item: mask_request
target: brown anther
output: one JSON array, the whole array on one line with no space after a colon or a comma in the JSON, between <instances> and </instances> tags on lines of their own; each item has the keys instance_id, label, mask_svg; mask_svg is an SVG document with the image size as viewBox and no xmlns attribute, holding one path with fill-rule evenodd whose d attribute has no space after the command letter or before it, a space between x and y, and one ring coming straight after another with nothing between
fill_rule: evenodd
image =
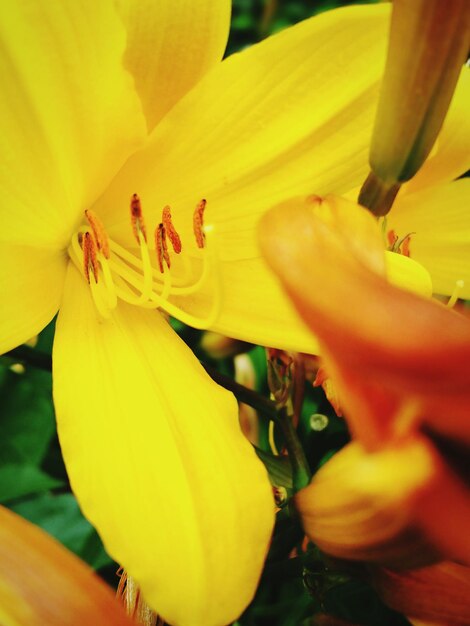
<instances>
[{"instance_id":1,"label":"brown anther","mask_svg":"<svg viewBox=\"0 0 470 626\"><path fill-rule=\"evenodd\" d=\"M409 236L406 236L402 243L401 251L404 256L409 257L410 257L410 247L411 235L407 235Z\"/></svg>"},{"instance_id":2,"label":"brown anther","mask_svg":"<svg viewBox=\"0 0 470 626\"><path fill-rule=\"evenodd\" d=\"M105 230L103 225L101 221L96 214L92 210L88 209L89 210L85 210L85 215L89 224L92 229L94 237L98 250L103 254L106 259L110 259L110 251L108 238Z\"/></svg>"},{"instance_id":3,"label":"brown anther","mask_svg":"<svg viewBox=\"0 0 470 626\"><path fill-rule=\"evenodd\" d=\"M160 273L164 272L163 260L164 260L169 270L171 264L167 246L166 237L166 232L163 223L160 223L157 227L155 231L155 243Z\"/></svg>"},{"instance_id":4,"label":"brown anther","mask_svg":"<svg viewBox=\"0 0 470 626\"><path fill-rule=\"evenodd\" d=\"M411 232L404 236L400 239L396 235L394 240L389 249L393 252L400 254L407 257L410 257L410 248L411 236L416 233ZM389 242L390 240L390 232L389 234ZM391 232L395 235L393 231L389 231Z\"/></svg>"},{"instance_id":5,"label":"brown anther","mask_svg":"<svg viewBox=\"0 0 470 626\"><path fill-rule=\"evenodd\" d=\"M398 240L398 236L395 234L394 230L390 230L387 234L387 239L391 250L392 249L393 250L395 245Z\"/></svg>"},{"instance_id":6,"label":"brown anther","mask_svg":"<svg viewBox=\"0 0 470 626\"><path fill-rule=\"evenodd\" d=\"M194 212L193 217L193 229L197 244L199 248L204 248L205 240L205 236L203 228L203 222L204 212L206 205L206 200L202 199L197 205Z\"/></svg>"},{"instance_id":7,"label":"brown anther","mask_svg":"<svg viewBox=\"0 0 470 626\"><path fill-rule=\"evenodd\" d=\"M138 236L139 230L143 236L145 241L147 241L145 225L143 218L141 203L139 196L135 192L131 198L130 204L131 220L133 232L135 238L138 244L140 244L139 235Z\"/></svg>"},{"instance_id":8,"label":"brown anther","mask_svg":"<svg viewBox=\"0 0 470 626\"><path fill-rule=\"evenodd\" d=\"M94 278L96 283L98 282L98 271L97 250L95 242L90 232L86 231L83 236L81 242L83 253L84 272L87 279L88 283L90 283L90 268L92 269Z\"/></svg>"},{"instance_id":9,"label":"brown anther","mask_svg":"<svg viewBox=\"0 0 470 626\"><path fill-rule=\"evenodd\" d=\"M182 248L181 240L172 222L171 213L171 209L169 205L167 205L163 208L162 215L162 222L164 226L166 234L170 241L172 245L174 251L177 255L181 252Z\"/></svg>"}]
</instances>

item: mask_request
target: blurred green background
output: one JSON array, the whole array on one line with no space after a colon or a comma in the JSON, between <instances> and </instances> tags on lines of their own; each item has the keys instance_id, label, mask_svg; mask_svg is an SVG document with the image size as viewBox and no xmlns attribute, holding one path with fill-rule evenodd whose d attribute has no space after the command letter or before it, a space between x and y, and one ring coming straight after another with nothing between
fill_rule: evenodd
<instances>
[{"instance_id":1,"label":"blurred green background","mask_svg":"<svg viewBox=\"0 0 470 626\"><path fill-rule=\"evenodd\" d=\"M53 323L40 335L36 346L20 348L13 356L0 357L0 502L43 528L94 568L112 585L117 586L116 565L106 553L97 534L81 514L68 482L56 434L51 392L50 358L54 329ZM409 622L384 607L375 594L366 584L329 568L313 547L296 558L288 558L302 539L301 530L286 508L279 515L276 533L256 599L237 623L244 626L297 626L317 623L315 615L326 613L347 621L366 626L399 626ZM232 25L227 54L240 50L290 25L323 11L357 2L336 2L329 0L234 0ZM321 390L314 390L309 384L299 430L313 468L318 467L348 440L348 435L343 421L334 416ZM200 358L226 374L233 374L232 359L213 360L200 347L201 333L176 323L175 327ZM267 393L264 349L255 347L248 351L248 357L256 373L259 392ZM325 414L327 419L322 430L312 429L311 416L317 413ZM262 427L262 435L267 441L267 422Z\"/></svg>"}]
</instances>

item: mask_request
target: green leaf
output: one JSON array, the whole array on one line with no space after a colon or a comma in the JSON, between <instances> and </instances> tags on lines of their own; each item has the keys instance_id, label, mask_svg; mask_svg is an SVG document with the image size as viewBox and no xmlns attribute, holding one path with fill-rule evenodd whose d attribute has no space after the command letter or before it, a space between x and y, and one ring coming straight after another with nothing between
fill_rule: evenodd
<instances>
[{"instance_id":1,"label":"green leaf","mask_svg":"<svg viewBox=\"0 0 470 626\"><path fill-rule=\"evenodd\" d=\"M25 463L29 465L40 465L44 458L50 442L55 432L55 422L52 401L52 383L50 373L27 367L23 374L14 373L7 366L1 365L3 382L0 387L1 403L0 428L1 435L0 442L0 464L11 463Z\"/></svg>"},{"instance_id":2,"label":"green leaf","mask_svg":"<svg viewBox=\"0 0 470 626\"><path fill-rule=\"evenodd\" d=\"M35 347L40 351L48 354L52 354L53 338L54 340L56 318L54 318L41 332L38 337L38 341Z\"/></svg>"},{"instance_id":3,"label":"green leaf","mask_svg":"<svg viewBox=\"0 0 470 626\"><path fill-rule=\"evenodd\" d=\"M34 465L23 465L11 463L0 467L0 502L4 503L12 501L25 496L59 487L63 485L62 481L52 478Z\"/></svg>"},{"instance_id":4,"label":"green leaf","mask_svg":"<svg viewBox=\"0 0 470 626\"><path fill-rule=\"evenodd\" d=\"M10 507L15 512L37 525L54 537L83 560L96 569L112 562L111 558L107 555L96 532L89 522L84 518L73 495L68 493L56 495L48 493L29 499Z\"/></svg>"},{"instance_id":5,"label":"green leaf","mask_svg":"<svg viewBox=\"0 0 470 626\"><path fill-rule=\"evenodd\" d=\"M284 456L276 456L262 450L255 448L256 453L267 469L271 483L276 486L286 488L286 490L293 490L293 483L292 468L288 458Z\"/></svg>"}]
</instances>

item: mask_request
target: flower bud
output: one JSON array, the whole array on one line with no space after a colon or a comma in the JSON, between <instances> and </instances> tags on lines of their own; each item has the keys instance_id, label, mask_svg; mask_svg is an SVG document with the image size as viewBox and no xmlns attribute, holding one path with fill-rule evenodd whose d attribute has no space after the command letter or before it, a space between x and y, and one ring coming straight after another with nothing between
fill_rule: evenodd
<instances>
[{"instance_id":1,"label":"flower bud","mask_svg":"<svg viewBox=\"0 0 470 626\"><path fill-rule=\"evenodd\" d=\"M467 56L470 34L470 3L466 0L412 0L394 0L387 60L374 129L370 154L371 172L361 191L359 202L377 215L385 215L390 208L401 184L413 177L429 154L443 123L463 64Z\"/></svg>"}]
</instances>

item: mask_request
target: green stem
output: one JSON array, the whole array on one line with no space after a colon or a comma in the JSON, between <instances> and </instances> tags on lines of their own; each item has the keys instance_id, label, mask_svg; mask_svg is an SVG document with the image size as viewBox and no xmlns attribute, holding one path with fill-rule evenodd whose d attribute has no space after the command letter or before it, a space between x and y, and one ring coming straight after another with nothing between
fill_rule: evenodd
<instances>
[{"instance_id":1,"label":"green stem","mask_svg":"<svg viewBox=\"0 0 470 626\"><path fill-rule=\"evenodd\" d=\"M25 345L21 345L2 355L3 356L11 358L18 362L38 368L47 371L52 371L52 358L49 354L36 350L35 349Z\"/></svg>"},{"instance_id":2,"label":"green stem","mask_svg":"<svg viewBox=\"0 0 470 626\"><path fill-rule=\"evenodd\" d=\"M277 407L275 403L256 392L238 383L229 377L222 374L215 368L203 363L201 363L211 378L221 386L232 392L239 401L244 403L258 411L270 420L275 422L279 419Z\"/></svg>"},{"instance_id":3,"label":"green stem","mask_svg":"<svg viewBox=\"0 0 470 626\"><path fill-rule=\"evenodd\" d=\"M311 474L305 454L291 419L285 409L278 409L276 403L220 373L213 367L203 364L207 372L215 382L233 393L238 400L250 406L272 421L278 424L282 431L292 467L294 476L294 488L298 490L306 486L310 482ZM48 354L23 345L8 352L3 355L29 365L48 371L52 371L52 357Z\"/></svg>"},{"instance_id":4,"label":"green stem","mask_svg":"<svg viewBox=\"0 0 470 626\"><path fill-rule=\"evenodd\" d=\"M293 485L296 492L309 484L311 477L311 471L306 456L291 419L285 408L278 409L276 403L247 388L228 377L219 373L216 369L204 364L203 365L207 372L215 382L233 393L238 400L250 406L278 425L282 431L289 458L293 472Z\"/></svg>"},{"instance_id":5,"label":"green stem","mask_svg":"<svg viewBox=\"0 0 470 626\"><path fill-rule=\"evenodd\" d=\"M281 429L283 434L286 447L293 472L293 487L296 492L308 485L311 479L311 471L305 453L291 419L284 407L277 412L278 417L276 421Z\"/></svg>"}]
</instances>

